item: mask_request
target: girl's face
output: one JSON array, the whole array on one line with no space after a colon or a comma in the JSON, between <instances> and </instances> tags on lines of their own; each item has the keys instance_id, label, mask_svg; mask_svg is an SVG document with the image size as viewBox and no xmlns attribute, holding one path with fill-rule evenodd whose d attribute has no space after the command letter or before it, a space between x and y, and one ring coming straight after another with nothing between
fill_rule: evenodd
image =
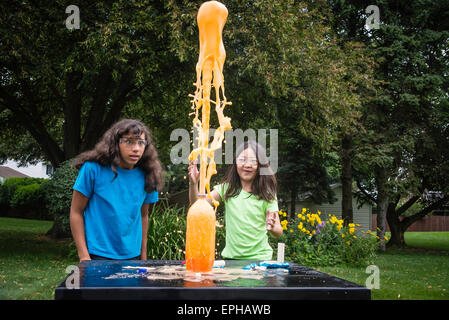
<instances>
[{"instance_id":1,"label":"girl's face","mask_svg":"<svg viewBox=\"0 0 449 320\"><path fill-rule=\"evenodd\" d=\"M127 133L122 136L119 141L120 159L119 167L126 169L133 169L142 156L144 151L147 144L144 133L142 133L140 137Z\"/></svg>"},{"instance_id":2,"label":"girl's face","mask_svg":"<svg viewBox=\"0 0 449 320\"><path fill-rule=\"evenodd\" d=\"M247 182L252 182L257 175L258 165L256 154L251 148L247 148L241 152L236 158L237 172L241 180Z\"/></svg>"}]
</instances>

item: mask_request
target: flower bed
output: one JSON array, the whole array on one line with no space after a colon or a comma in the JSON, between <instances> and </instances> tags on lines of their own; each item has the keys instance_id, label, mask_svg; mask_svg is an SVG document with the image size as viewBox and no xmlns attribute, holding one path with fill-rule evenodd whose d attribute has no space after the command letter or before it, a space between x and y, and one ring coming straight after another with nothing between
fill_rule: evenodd
<instances>
[{"instance_id":1,"label":"flower bed","mask_svg":"<svg viewBox=\"0 0 449 320\"><path fill-rule=\"evenodd\" d=\"M285 253L285 259L299 264L311 266L345 264L356 266L367 265L372 264L376 256L377 245L376 242L376 235L370 231L365 231L360 228L360 225L352 223L345 225L342 219L338 219L334 214L323 218L320 211L314 213L304 207L301 213L295 214L293 218L287 219L287 214L279 210L279 214L284 232L280 238L275 239L271 239L274 248L277 242L285 242L286 246Z\"/></svg>"}]
</instances>

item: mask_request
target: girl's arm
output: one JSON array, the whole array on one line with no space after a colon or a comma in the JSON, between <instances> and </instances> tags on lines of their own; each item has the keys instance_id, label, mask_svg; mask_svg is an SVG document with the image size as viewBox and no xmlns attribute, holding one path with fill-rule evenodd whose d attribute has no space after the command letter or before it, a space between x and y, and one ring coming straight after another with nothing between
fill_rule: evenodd
<instances>
[{"instance_id":1,"label":"girl's arm","mask_svg":"<svg viewBox=\"0 0 449 320\"><path fill-rule=\"evenodd\" d=\"M188 169L189 175L189 201L191 206L197 199L198 195L198 185L200 173L199 172L196 163L190 162Z\"/></svg>"},{"instance_id":2,"label":"girl's arm","mask_svg":"<svg viewBox=\"0 0 449 320\"><path fill-rule=\"evenodd\" d=\"M89 199L81 193L75 190L73 192L71 207L70 210L70 224L72 235L74 239L77 249L80 262L84 260L91 260L90 256L88 252L86 243L84 225L84 210L88 203Z\"/></svg>"},{"instance_id":3,"label":"girl's arm","mask_svg":"<svg viewBox=\"0 0 449 320\"><path fill-rule=\"evenodd\" d=\"M189 172L189 200L191 206L198 198L198 194L199 174L200 176L196 163L190 162L188 170ZM216 190L212 190L210 193L214 200L217 201L221 201L221 198L219 194ZM208 198L205 199L212 205L212 200Z\"/></svg>"},{"instance_id":4,"label":"girl's arm","mask_svg":"<svg viewBox=\"0 0 449 320\"><path fill-rule=\"evenodd\" d=\"M147 245L148 225L148 214L150 206L150 204L143 204L141 208L142 228L142 233L141 254L141 260L147 260Z\"/></svg>"},{"instance_id":5,"label":"girl's arm","mask_svg":"<svg viewBox=\"0 0 449 320\"><path fill-rule=\"evenodd\" d=\"M282 226L281 227L279 216L277 211L272 212L271 213L269 209L267 209L266 219L266 223L267 229L272 235L276 237L280 237L282 235L283 231Z\"/></svg>"}]
</instances>

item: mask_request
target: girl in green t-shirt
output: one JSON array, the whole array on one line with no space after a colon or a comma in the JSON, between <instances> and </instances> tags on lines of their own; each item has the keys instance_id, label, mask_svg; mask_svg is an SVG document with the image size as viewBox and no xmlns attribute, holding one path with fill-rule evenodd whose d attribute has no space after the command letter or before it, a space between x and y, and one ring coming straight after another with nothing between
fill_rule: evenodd
<instances>
[{"instance_id":1,"label":"girl in green t-shirt","mask_svg":"<svg viewBox=\"0 0 449 320\"><path fill-rule=\"evenodd\" d=\"M238 148L232 164L229 168L222 183L213 188L211 195L216 201L223 201L225 206L226 244L222 253L223 257L228 259L271 260L273 251L268 242L268 232L277 237L283 232L277 212L279 211L276 197L277 187L276 178L269 165L264 148L254 141L247 141ZM199 172L196 164L191 162L189 166L189 198L192 205L198 197ZM206 199L212 204L211 199ZM263 173L260 168L264 168Z\"/></svg>"}]
</instances>

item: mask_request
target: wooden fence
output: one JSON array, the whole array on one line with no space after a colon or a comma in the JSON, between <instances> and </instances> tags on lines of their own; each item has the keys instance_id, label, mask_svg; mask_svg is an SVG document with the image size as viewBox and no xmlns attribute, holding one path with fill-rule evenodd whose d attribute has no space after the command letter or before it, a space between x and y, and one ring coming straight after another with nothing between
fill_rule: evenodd
<instances>
[{"instance_id":1,"label":"wooden fence","mask_svg":"<svg viewBox=\"0 0 449 320\"><path fill-rule=\"evenodd\" d=\"M437 231L449 231L449 216L427 216L422 219L417 221L409 227L406 231L414 232ZM377 224L377 214L372 214L372 231L376 230ZM386 231L390 231L387 221L386 226Z\"/></svg>"}]
</instances>

